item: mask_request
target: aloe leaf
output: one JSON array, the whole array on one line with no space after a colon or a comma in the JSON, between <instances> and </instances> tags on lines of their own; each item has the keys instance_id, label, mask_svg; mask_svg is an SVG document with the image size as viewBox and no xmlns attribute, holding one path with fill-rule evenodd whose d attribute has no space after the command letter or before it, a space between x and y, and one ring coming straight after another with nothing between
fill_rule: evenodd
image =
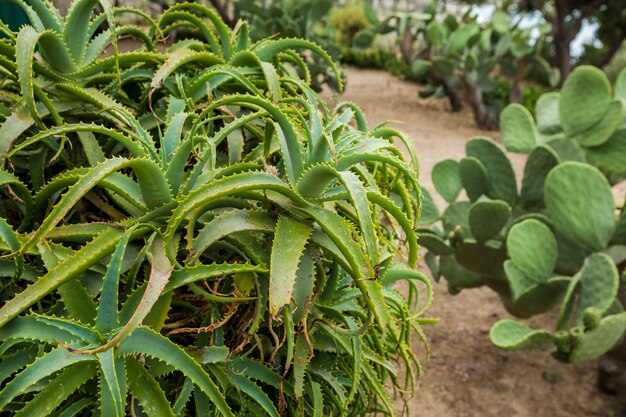
<instances>
[{"instance_id":1,"label":"aloe leaf","mask_svg":"<svg viewBox=\"0 0 626 417\"><path fill-rule=\"evenodd\" d=\"M97 353L100 369L101 410L103 415L115 417L123 417L126 403L126 378L123 358L116 358L114 349L110 349L106 351Z\"/></svg>"},{"instance_id":2,"label":"aloe leaf","mask_svg":"<svg viewBox=\"0 0 626 417\"><path fill-rule=\"evenodd\" d=\"M158 89L166 78L179 68L182 66L192 62L197 62L208 67L215 65L222 64L223 62L217 55L207 52L197 52L190 49L182 48L169 54L167 61L161 66L154 76L150 85L151 91Z\"/></svg>"},{"instance_id":3,"label":"aloe leaf","mask_svg":"<svg viewBox=\"0 0 626 417\"><path fill-rule=\"evenodd\" d=\"M275 406L263 389L253 382L247 377L234 372L230 372L229 375L238 390L242 391L258 404L269 417L279 417L280 415Z\"/></svg>"},{"instance_id":4,"label":"aloe leaf","mask_svg":"<svg viewBox=\"0 0 626 417\"><path fill-rule=\"evenodd\" d=\"M330 57L324 50L314 43L306 40L300 39L283 38L272 42L260 42L252 46L261 60L269 62L278 54L287 49L297 49L295 48L307 49L320 56L324 59L331 69L338 84L338 89L340 92L343 88L341 81L341 77L338 70Z\"/></svg>"},{"instance_id":5,"label":"aloe leaf","mask_svg":"<svg viewBox=\"0 0 626 417\"><path fill-rule=\"evenodd\" d=\"M42 341L53 344L57 341L64 343L68 343L77 340L84 340L91 343L97 341L98 337L92 330L80 324L71 322L67 320L52 318L47 318L31 315L32 316L18 317L8 323L0 328L0 339L5 340L26 339ZM53 320L56 322L51 323L47 320Z\"/></svg>"},{"instance_id":6,"label":"aloe leaf","mask_svg":"<svg viewBox=\"0 0 626 417\"><path fill-rule=\"evenodd\" d=\"M312 227L294 219L286 215L281 215L278 220L271 253L270 273L269 282L269 294L270 314L276 315L283 306L289 304L294 287L298 267L306 244L312 231Z\"/></svg>"},{"instance_id":7,"label":"aloe leaf","mask_svg":"<svg viewBox=\"0 0 626 417\"><path fill-rule=\"evenodd\" d=\"M128 160L120 157L114 157L92 168L73 185L69 189L54 208L48 215L37 231L22 245L21 253L23 253L38 242L47 232L60 222L69 210L91 189L110 174L126 167L133 167L137 175L144 200L150 209L169 202L171 198L171 192L161 170L152 161L141 159Z\"/></svg>"},{"instance_id":8,"label":"aloe leaf","mask_svg":"<svg viewBox=\"0 0 626 417\"><path fill-rule=\"evenodd\" d=\"M98 331L106 333L111 331L119 326L118 307L118 289L123 259L131 234L137 226L133 226L125 231L120 239L107 267L107 271L103 279L103 284L99 302L95 326Z\"/></svg>"},{"instance_id":9,"label":"aloe leaf","mask_svg":"<svg viewBox=\"0 0 626 417\"><path fill-rule=\"evenodd\" d=\"M374 265L379 264L379 254L376 235L370 207L368 201L367 192L360 179L354 173L347 171L340 171L339 175L349 194L355 209L369 258Z\"/></svg>"},{"instance_id":10,"label":"aloe leaf","mask_svg":"<svg viewBox=\"0 0 626 417\"><path fill-rule=\"evenodd\" d=\"M67 350L63 347L57 347L39 358L13 378L0 392L0 409L4 409L11 400L33 385L51 375L75 363L95 360L95 358L85 355L68 355Z\"/></svg>"},{"instance_id":11,"label":"aloe leaf","mask_svg":"<svg viewBox=\"0 0 626 417\"><path fill-rule=\"evenodd\" d=\"M207 249L215 242L231 234L242 231L249 230L270 233L275 230L276 221L265 212L244 210L233 210L218 216L206 224L193 241L189 258L192 261L197 260L202 254Z\"/></svg>"},{"instance_id":12,"label":"aloe leaf","mask_svg":"<svg viewBox=\"0 0 626 417\"><path fill-rule=\"evenodd\" d=\"M14 415L17 417L29 417L35 415L48 415L54 411L58 405L64 401L81 386L96 375L96 366L93 364L74 364L53 379L22 408Z\"/></svg>"},{"instance_id":13,"label":"aloe leaf","mask_svg":"<svg viewBox=\"0 0 626 417\"><path fill-rule=\"evenodd\" d=\"M368 191L367 196L368 200L384 209L386 211L397 220L405 233L408 246L408 262L410 266L414 267L416 264L418 256L418 243L417 236L408 218L401 209L396 206L391 200L378 193Z\"/></svg>"},{"instance_id":14,"label":"aloe leaf","mask_svg":"<svg viewBox=\"0 0 626 417\"><path fill-rule=\"evenodd\" d=\"M229 417L235 417L225 400L223 395L209 376L198 363L193 360L188 354L177 345L160 335L142 327L135 329L131 335L123 340L118 350L118 354L124 355L135 354L143 354L160 360L173 366L185 375L209 397L221 415Z\"/></svg>"},{"instance_id":15,"label":"aloe leaf","mask_svg":"<svg viewBox=\"0 0 626 417\"><path fill-rule=\"evenodd\" d=\"M144 413L149 417L174 417L174 413L162 389L154 378L143 365L135 358L129 357L126 360L126 370L128 378L128 387Z\"/></svg>"}]
</instances>

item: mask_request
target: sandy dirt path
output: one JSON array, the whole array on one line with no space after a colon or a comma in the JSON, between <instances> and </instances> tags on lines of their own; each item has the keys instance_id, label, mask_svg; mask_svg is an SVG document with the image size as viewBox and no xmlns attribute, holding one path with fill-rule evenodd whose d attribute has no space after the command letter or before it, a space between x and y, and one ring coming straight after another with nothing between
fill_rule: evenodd
<instances>
[{"instance_id":1,"label":"sandy dirt path","mask_svg":"<svg viewBox=\"0 0 626 417\"><path fill-rule=\"evenodd\" d=\"M598 392L596 388L596 363L576 367L561 365L551 358L548 352L503 352L493 347L488 340L489 327L499 319L510 317L501 305L496 294L486 288L467 290L456 296L447 294L446 283L442 281L436 285L436 300L428 315L439 318L440 322L426 330L431 345L432 355L418 392L410 404L410 417L620 417L618 399ZM435 163L446 158L458 159L464 155L465 142L473 136L485 135L498 139L499 133L481 131L474 128L471 115L467 113L453 114L448 112L444 100L422 100L417 96L418 86L401 80L384 72L349 68L348 73L348 84L344 93L336 99L353 101L363 109L371 125L387 120L395 120L394 126L409 134L415 143L420 160L420 180L429 191L434 192L429 176ZM514 156L513 160L516 171L522 172L524 158ZM530 321L550 326L554 321L544 316ZM543 377L544 371L558 375L555 382L549 382Z\"/></svg>"}]
</instances>

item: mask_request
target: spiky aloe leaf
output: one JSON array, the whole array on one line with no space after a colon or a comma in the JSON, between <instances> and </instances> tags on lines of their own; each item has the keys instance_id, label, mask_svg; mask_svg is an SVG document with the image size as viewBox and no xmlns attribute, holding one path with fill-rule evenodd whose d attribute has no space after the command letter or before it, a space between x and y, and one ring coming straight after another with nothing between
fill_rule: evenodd
<instances>
[{"instance_id":1,"label":"spiky aloe leaf","mask_svg":"<svg viewBox=\"0 0 626 417\"><path fill-rule=\"evenodd\" d=\"M293 290L299 264L306 244L312 231L312 227L294 219L286 215L282 215L278 220L271 253L269 292L269 306L270 314L276 315L282 307L290 302Z\"/></svg>"},{"instance_id":2,"label":"spiky aloe leaf","mask_svg":"<svg viewBox=\"0 0 626 417\"><path fill-rule=\"evenodd\" d=\"M142 354L158 359L173 366L185 375L208 396L220 414L229 417L235 417L225 400L223 395L209 376L196 361L195 361L183 350L179 346L162 336L154 332L143 327L140 327L135 329L131 335L123 340L118 350L119 355Z\"/></svg>"},{"instance_id":3,"label":"spiky aloe leaf","mask_svg":"<svg viewBox=\"0 0 626 417\"><path fill-rule=\"evenodd\" d=\"M69 367L53 379L22 408L14 415L17 417L27 417L35 415L48 415L56 409L57 405L61 403L65 400L82 385L95 376L97 368L94 364L87 364L77 363Z\"/></svg>"},{"instance_id":4,"label":"spiky aloe leaf","mask_svg":"<svg viewBox=\"0 0 626 417\"><path fill-rule=\"evenodd\" d=\"M67 350L63 347L58 347L44 354L13 378L0 392L0 409L4 409L10 401L33 385L51 375L75 363L95 360L95 358L85 355L68 355Z\"/></svg>"}]
</instances>

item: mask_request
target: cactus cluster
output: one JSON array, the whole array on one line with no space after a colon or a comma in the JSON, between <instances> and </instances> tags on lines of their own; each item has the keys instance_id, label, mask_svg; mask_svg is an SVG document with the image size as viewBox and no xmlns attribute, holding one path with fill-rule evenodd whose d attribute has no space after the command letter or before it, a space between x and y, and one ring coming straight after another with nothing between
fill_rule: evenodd
<instances>
[{"instance_id":1,"label":"cactus cluster","mask_svg":"<svg viewBox=\"0 0 626 417\"><path fill-rule=\"evenodd\" d=\"M537 102L534 116L524 108L515 104L507 107L501 114L500 121L504 143L509 151L527 154L540 145L546 145L556 152L562 160L585 162L595 166L603 172L612 183L622 179L626 173L626 130L624 126L624 118L626 114L626 72L622 71L613 88L606 76L599 68L588 66L580 66L566 79L560 92L554 92L542 95Z\"/></svg>"},{"instance_id":2,"label":"cactus cluster","mask_svg":"<svg viewBox=\"0 0 626 417\"><path fill-rule=\"evenodd\" d=\"M620 341L626 329L626 314L617 297L622 266L626 258L626 216L622 206L618 215L608 178L626 168L617 164L611 170L601 171L606 165L593 166L595 159L588 157L624 138L625 129L622 94L626 71L621 74L614 91L598 70L581 66L568 78L560 94L550 93L541 97L535 121L520 105L510 105L502 114L503 137L508 151L528 153L520 189L511 163L504 148L487 137L476 137L466 143L466 157L458 161L449 159L440 162L433 168L432 179L437 192L450 204L441 214L427 193L424 203L423 227L419 229L420 244L428 249L426 261L436 279L446 277L450 293L485 285L497 292L507 310L516 317L525 318L559 307L558 320L553 330L533 329L518 321L502 320L493 326L489 336L495 345L505 349L543 349L552 347L555 358L567 362L578 363L592 359L608 351ZM458 199L463 190L467 200Z\"/></svg>"},{"instance_id":3,"label":"cactus cluster","mask_svg":"<svg viewBox=\"0 0 626 417\"><path fill-rule=\"evenodd\" d=\"M448 13L442 20L438 15L437 6L434 2L425 8L423 13L397 12L380 21L376 27L363 30L355 39L356 47L370 46L376 33L383 34L394 33L402 57L411 68L411 78L425 82L426 86L419 94L423 97L435 96L449 99L453 111L459 111L465 103L471 106L477 126L488 129L498 128L497 119L502 107L502 102L487 103L484 96L496 89L496 76L512 80L513 87L509 98L510 102L521 102L523 94L523 85L532 67L544 74L552 85L559 81L559 70L553 69L540 54L543 47L543 36L551 31L549 23L528 27L521 27L518 21L514 23L504 11L496 10L488 23L482 24L473 16L471 8L463 17ZM540 32L540 37L533 36L534 31Z\"/></svg>"}]
</instances>

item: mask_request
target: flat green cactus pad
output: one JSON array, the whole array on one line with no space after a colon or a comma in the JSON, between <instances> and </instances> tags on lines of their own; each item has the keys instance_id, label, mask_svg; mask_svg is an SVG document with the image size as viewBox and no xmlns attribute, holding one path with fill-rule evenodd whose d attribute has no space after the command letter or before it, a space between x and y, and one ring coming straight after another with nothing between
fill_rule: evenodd
<instances>
[{"instance_id":1,"label":"flat green cactus pad","mask_svg":"<svg viewBox=\"0 0 626 417\"><path fill-rule=\"evenodd\" d=\"M514 225L509 231L506 242L508 254L518 269L524 273L527 277L537 283L545 282L551 275L556 264L558 252L556 240L551 230L543 223L534 219L528 219Z\"/></svg>"},{"instance_id":2,"label":"flat green cactus pad","mask_svg":"<svg viewBox=\"0 0 626 417\"><path fill-rule=\"evenodd\" d=\"M492 343L500 348L510 350L533 349L546 349L554 344L554 336L549 332L542 330L534 330L523 324L512 320L501 320L491 327L489 336Z\"/></svg>"},{"instance_id":3,"label":"flat green cactus pad","mask_svg":"<svg viewBox=\"0 0 626 417\"><path fill-rule=\"evenodd\" d=\"M487 195L494 199L499 199L505 201L510 204L514 204L517 199L517 185L515 175L511 163L502 147L492 140L485 137L476 137L467 142L466 147L466 152L467 156L474 157L481 161L487 171L488 185Z\"/></svg>"},{"instance_id":4,"label":"flat green cactus pad","mask_svg":"<svg viewBox=\"0 0 626 417\"><path fill-rule=\"evenodd\" d=\"M616 99L618 99L622 100L626 102L626 68L620 72L620 73L617 78L614 89L614 95Z\"/></svg>"},{"instance_id":5,"label":"flat green cactus pad","mask_svg":"<svg viewBox=\"0 0 626 417\"><path fill-rule=\"evenodd\" d=\"M622 128L614 132L608 140L600 146L585 149L585 154L588 162L606 172L619 174L626 173L626 129Z\"/></svg>"},{"instance_id":6,"label":"flat green cactus pad","mask_svg":"<svg viewBox=\"0 0 626 417\"><path fill-rule=\"evenodd\" d=\"M552 93L547 93L540 96L536 103L535 109L535 113L537 129L543 134L553 134L561 131L559 111L559 101L560 95L556 92L550 92Z\"/></svg>"},{"instance_id":7,"label":"flat green cactus pad","mask_svg":"<svg viewBox=\"0 0 626 417\"><path fill-rule=\"evenodd\" d=\"M536 284L528 288L524 292L517 294L516 298L508 308L510 312L519 317L529 317L547 312L561 302L571 280L571 277L563 277L557 276L549 279L545 282L540 284Z\"/></svg>"},{"instance_id":8,"label":"flat green cactus pad","mask_svg":"<svg viewBox=\"0 0 626 417\"><path fill-rule=\"evenodd\" d=\"M459 162L452 159L447 159L437 163L434 167L431 175L434 187L437 191L446 201L450 203L456 200L462 188L462 184L459 174Z\"/></svg>"},{"instance_id":9,"label":"flat green cactus pad","mask_svg":"<svg viewBox=\"0 0 626 417\"><path fill-rule=\"evenodd\" d=\"M584 313L587 308L592 307L596 308L602 313L606 312L611 305L616 297L619 285L619 274L613 260L606 253L595 253L586 258L580 273L580 295L577 309L576 322L581 326Z\"/></svg>"},{"instance_id":10,"label":"flat green cactus pad","mask_svg":"<svg viewBox=\"0 0 626 417\"><path fill-rule=\"evenodd\" d=\"M559 104L559 111L561 123L565 132L570 136L574 136L591 128L601 120L609 109L612 98L611 86L605 74L600 69L590 66L580 66L573 71L566 80L561 90Z\"/></svg>"},{"instance_id":11,"label":"flat green cactus pad","mask_svg":"<svg viewBox=\"0 0 626 417\"><path fill-rule=\"evenodd\" d=\"M469 213L469 223L472 234L477 241L482 243L497 236L509 220L510 212L510 207L506 202L499 200L482 200L473 204Z\"/></svg>"},{"instance_id":12,"label":"flat green cactus pad","mask_svg":"<svg viewBox=\"0 0 626 417\"><path fill-rule=\"evenodd\" d=\"M418 239L419 245L428 249L428 250L436 255L449 255L453 253L453 249L449 247L441 237L428 229L426 230L418 230Z\"/></svg>"},{"instance_id":13,"label":"flat green cactus pad","mask_svg":"<svg viewBox=\"0 0 626 417\"><path fill-rule=\"evenodd\" d=\"M626 329L626 312L608 316L602 319L598 327L594 330L585 333L580 336L576 345L569 354L569 361L574 364L585 362L598 357L613 348L621 339Z\"/></svg>"},{"instance_id":14,"label":"flat green cactus pad","mask_svg":"<svg viewBox=\"0 0 626 417\"><path fill-rule=\"evenodd\" d=\"M608 243L613 233L615 225L614 214L614 203L610 185L601 172L592 166L576 162L565 162L554 168L547 177L544 190L544 199L556 229L567 238L581 247L591 252L603 249Z\"/></svg>"},{"instance_id":15,"label":"flat green cactus pad","mask_svg":"<svg viewBox=\"0 0 626 417\"><path fill-rule=\"evenodd\" d=\"M500 116L500 125L503 141L508 151L516 153L529 153L537 145L538 137L538 133L532 116L528 110L520 104L515 103L506 107L502 112Z\"/></svg>"},{"instance_id":16,"label":"flat green cactus pad","mask_svg":"<svg viewBox=\"0 0 626 417\"><path fill-rule=\"evenodd\" d=\"M520 201L523 207L530 208L544 208L544 188L545 180L548 174L559 162L559 158L556 152L549 147L541 145L532 150L528 158L526 163L520 196Z\"/></svg>"},{"instance_id":17,"label":"flat green cactus pad","mask_svg":"<svg viewBox=\"0 0 626 417\"><path fill-rule=\"evenodd\" d=\"M469 226L469 214L471 207L471 203L464 201L460 201L451 204L447 207L442 216L445 232L457 232L457 227L460 227L465 234L469 235L471 234L471 230Z\"/></svg>"},{"instance_id":18,"label":"flat green cactus pad","mask_svg":"<svg viewBox=\"0 0 626 417\"><path fill-rule=\"evenodd\" d=\"M624 118L624 103L620 100L613 100L604 116L597 124L586 130L575 135L574 138L583 146L588 147L599 146L606 142L621 124Z\"/></svg>"},{"instance_id":19,"label":"flat green cactus pad","mask_svg":"<svg viewBox=\"0 0 626 417\"><path fill-rule=\"evenodd\" d=\"M480 276L464 268L458 263L453 255L447 255L445 256L441 256L439 265L441 274L445 277L448 284L448 291L452 294L457 294L463 289L479 287L484 284Z\"/></svg>"},{"instance_id":20,"label":"flat green cactus pad","mask_svg":"<svg viewBox=\"0 0 626 417\"><path fill-rule=\"evenodd\" d=\"M545 145L549 147L557 153L561 161L570 161L585 162L585 157L582 149L576 141L563 137L556 137L547 141Z\"/></svg>"},{"instance_id":21,"label":"flat green cactus pad","mask_svg":"<svg viewBox=\"0 0 626 417\"><path fill-rule=\"evenodd\" d=\"M475 201L483 195L487 193L488 183L487 171L485 167L479 159L474 157L466 157L460 161L458 169L462 184L471 202Z\"/></svg>"},{"instance_id":22,"label":"flat green cactus pad","mask_svg":"<svg viewBox=\"0 0 626 417\"><path fill-rule=\"evenodd\" d=\"M505 250L484 244L469 241L457 246L455 254L457 260L461 266L483 277L500 280L505 279L503 264L507 257Z\"/></svg>"},{"instance_id":23,"label":"flat green cactus pad","mask_svg":"<svg viewBox=\"0 0 626 417\"><path fill-rule=\"evenodd\" d=\"M422 210L419 222L420 225L429 225L434 223L439 220L441 215L438 208L435 203L431 195L426 188L422 188L421 192L423 197L421 208Z\"/></svg>"}]
</instances>

